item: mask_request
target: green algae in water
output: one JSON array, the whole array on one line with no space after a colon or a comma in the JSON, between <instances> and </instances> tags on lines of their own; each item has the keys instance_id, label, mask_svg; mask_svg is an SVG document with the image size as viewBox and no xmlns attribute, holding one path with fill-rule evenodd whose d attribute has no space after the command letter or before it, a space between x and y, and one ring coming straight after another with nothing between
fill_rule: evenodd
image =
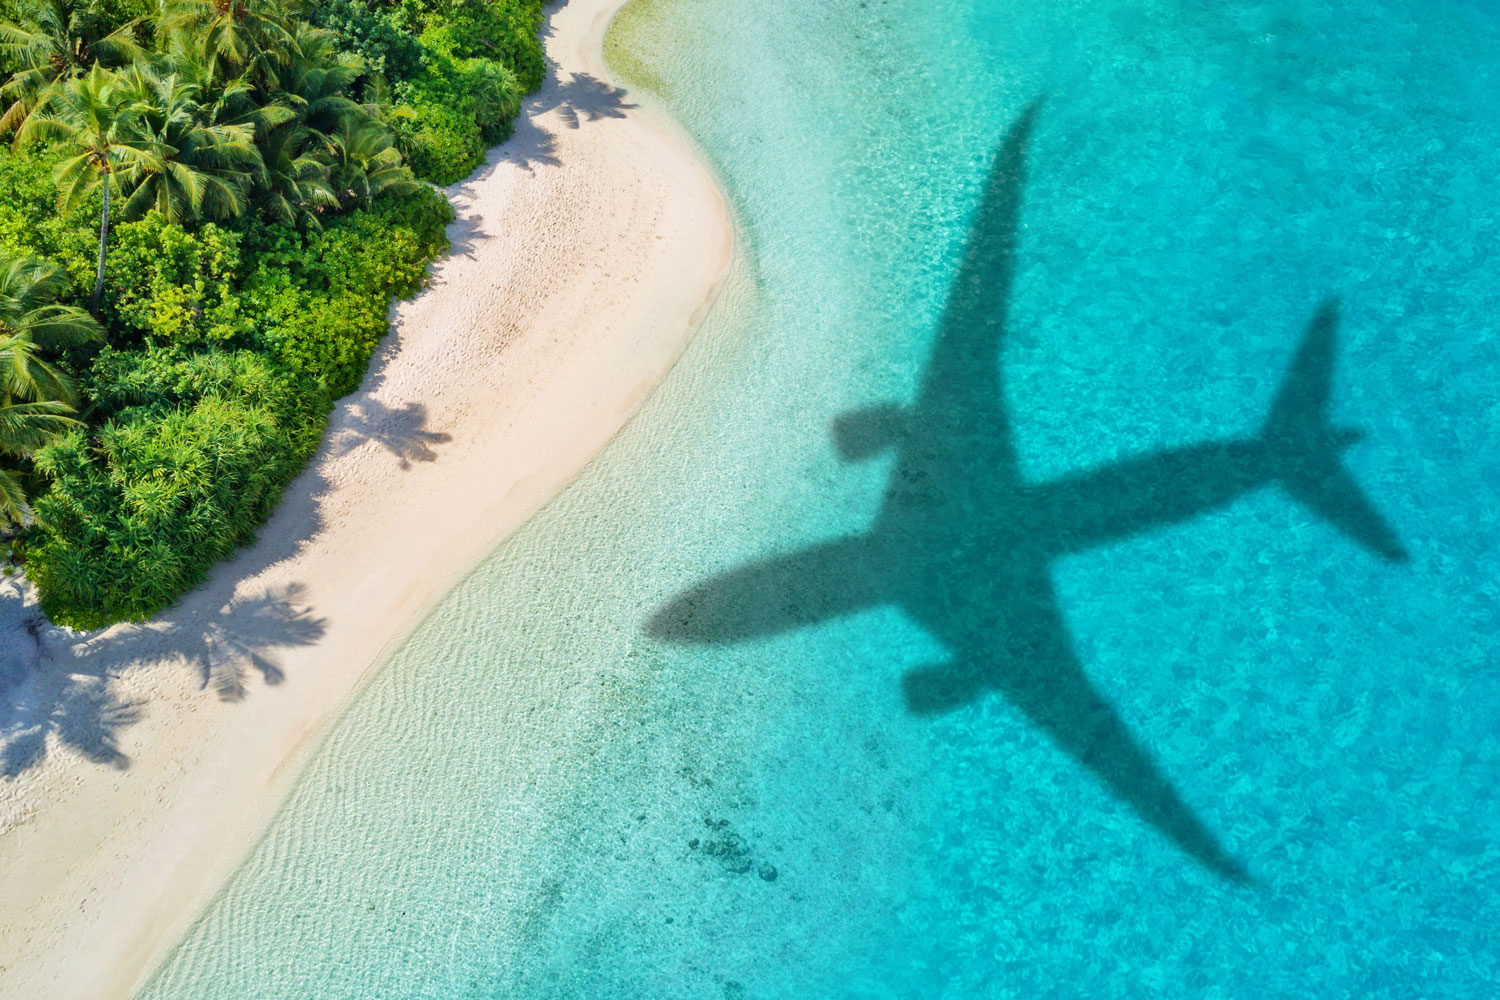
<instances>
[{"instance_id":1,"label":"green algae in water","mask_svg":"<svg viewBox=\"0 0 1500 1000\"><path fill-rule=\"evenodd\" d=\"M633 0L618 12L606 36L604 47L607 62L616 75L629 86L643 89L658 98L670 100L672 96L671 81L653 70L653 53L641 43L653 34L652 27L664 15L663 7L670 8L671 0Z\"/></svg>"}]
</instances>

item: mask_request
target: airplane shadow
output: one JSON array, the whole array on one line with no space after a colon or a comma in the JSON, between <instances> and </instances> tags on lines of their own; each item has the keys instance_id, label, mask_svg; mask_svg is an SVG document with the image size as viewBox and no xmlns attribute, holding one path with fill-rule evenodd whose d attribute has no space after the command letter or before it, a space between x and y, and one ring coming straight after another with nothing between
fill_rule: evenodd
<instances>
[{"instance_id":1,"label":"airplane shadow","mask_svg":"<svg viewBox=\"0 0 1500 1000\"><path fill-rule=\"evenodd\" d=\"M1041 105L1038 99L1017 119L999 146L914 402L880 405L836 418L831 432L843 458L857 461L894 449L897 457L881 510L869 530L732 570L688 589L652 615L646 631L662 641L708 645L730 643L815 624L873 606L898 605L945 646L949 660L907 673L902 682L907 709L920 717L956 710L990 693L999 693L1143 820L1209 870L1233 882L1251 878L1181 797L1165 773L1089 679L1076 655L1048 568L1054 559L1222 508L1255 489L1277 485L1363 546L1391 562L1407 558L1399 541L1338 460L1359 434L1328 425L1338 322L1337 304L1328 300L1316 310L1265 423L1252 435L1153 452L1050 482L1026 482L1020 472L999 369L1018 240L1028 141Z\"/></svg>"}]
</instances>

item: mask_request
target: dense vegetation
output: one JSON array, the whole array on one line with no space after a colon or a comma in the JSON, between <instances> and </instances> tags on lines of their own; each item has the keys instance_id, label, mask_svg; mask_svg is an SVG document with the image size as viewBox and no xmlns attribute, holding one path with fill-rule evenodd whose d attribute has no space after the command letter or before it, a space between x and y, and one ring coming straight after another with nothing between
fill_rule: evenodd
<instances>
[{"instance_id":1,"label":"dense vegetation","mask_svg":"<svg viewBox=\"0 0 1500 1000\"><path fill-rule=\"evenodd\" d=\"M471 173L487 147L508 134L524 93L541 83L540 0L332 0L301 6L294 0L0 0L0 195L0 520L53 620L83 628L151 616L201 579L209 566L245 542L316 448L333 401L358 385L376 341L386 332L389 301L419 288L428 262L444 250L449 206L425 181L447 184Z\"/></svg>"}]
</instances>

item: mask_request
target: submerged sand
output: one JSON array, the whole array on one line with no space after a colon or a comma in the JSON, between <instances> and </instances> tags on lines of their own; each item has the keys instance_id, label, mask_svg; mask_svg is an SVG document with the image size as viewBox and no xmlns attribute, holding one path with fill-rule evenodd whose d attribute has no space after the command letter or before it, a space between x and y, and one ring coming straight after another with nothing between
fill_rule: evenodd
<instances>
[{"instance_id":1,"label":"submerged sand","mask_svg":"<svg viewBox=\"0 0 1500 1000\"><path fill-rule=\"evenodd\" d=\"M427 290L396 308L394 327L362 387L338 406L322 449L252 545L159 620L81 637L32 622L8 633L20 657L37 661L0 698L0 997L117 997L137 989L253 846L319 738L375 666L484 554L555 494L605 445L675 362L721 283L731 259L732 231L723 198L689 141L670 121L610 84L602 56L603 35L621 0L573 0L551 10L546 45L554 70L511 138L474 177L447 191L457 211L452 253L435 267Z\"/></svg>"}]
</instances>

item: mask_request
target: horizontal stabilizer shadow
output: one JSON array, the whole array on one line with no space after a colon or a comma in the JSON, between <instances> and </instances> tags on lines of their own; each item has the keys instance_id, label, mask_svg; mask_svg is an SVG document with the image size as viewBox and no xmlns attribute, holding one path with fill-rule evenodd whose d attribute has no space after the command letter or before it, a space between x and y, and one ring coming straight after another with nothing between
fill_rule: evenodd
<instances>
[{"instance_id":1,"label":"horizontal stabilizer shadow","mask_svg":"<svg viewBox=\"0 0 1500 1000\"><path fill-rule=\"evenodd\" d=\"M731 643L812 625L875 606L898 606L947 648L949 661L910 672L902 681L907 708L920 717L956 710L992 693L1000 694L1120 801L1201 866L1227 880L1245 884L1252 879L1183 798L1113 706L1090 682L1076 654L1051 580L1050 565L1058 556L1106 544L1226 506L1251 491L1277 485L1371 551L1391 560L1405 559L1405 550L1338 461L1356 435L1328 425L1338 314L1332 301L1317 310L1265 423L1257 434L1148 453L1050 482L1030 483L1021 476L1000 374L1030 136L1041 106L1038 99L1018 117L997 150L915 399L906 407L884 404L838 417L831 430L841 457L858 461L893 449L896 456L880 512L867 533L835 540L728 571L694 586L652 614L646 630L663 641L700 644Z\"/></svg>"}]
</instances>

